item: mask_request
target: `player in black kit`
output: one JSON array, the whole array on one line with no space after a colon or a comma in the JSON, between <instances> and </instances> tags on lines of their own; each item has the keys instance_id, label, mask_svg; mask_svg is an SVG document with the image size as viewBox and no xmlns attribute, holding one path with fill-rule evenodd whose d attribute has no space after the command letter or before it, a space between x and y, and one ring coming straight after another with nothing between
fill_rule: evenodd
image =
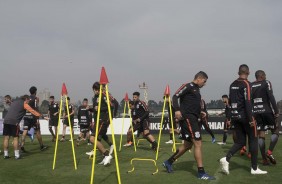
<instances>
[{"instance_id":1,"label":"player in black kit","mask_svg":"<svg viewBox=\"0 0 282 184\"><path fill-rule=\"evenodd\" d=\"M199 71L195 76L193 82L182 85L178 91L177 91L173 97L173 105L175 108L175 117L179 120L179 124L181 129L180 137L184 140L184 144L180 146L174 154L166 161L163 164L167 171L169 173L173 172L172 167L173 162L177 159L181 157L186 151L191 149L194 145L194 156L197 163L198 169L198 178L204 180L214 180L215 178L211 176L206 173L203 166L202 155L202 148L201 129L199 120L201 115L201 98L200 89L205 85L208 78L207 74L203 71ZM178 104L180 99L180 105Z\"/></svg>"},{"instance_id":2,"label":"player in black kit","mask_svg":"<svg viewBox=\"0 0 282 184\"><path fill-rule=\"evenodd\" d=\"M257 165L258 143L256 125L256 123L253 117L252 111L251 92L251 83L247 80L249 75L249 67L246 65L241 65L239 68L239 78L234 81L230 86L230 90L229 97L231 108L231 120L234 125L234 129L236 136L236 140L232 147L229 151L226 156L220 159L220 162L222 170L225 174L229 174L229 163L232 156L244 146L245 146L247 137L248 139L251 155L251 174L267 174L267 172L259 169Z\"/></svg>"},{"instance_id":3,"label":"player in black kit","mask_svg":"<svg viewBox=\"0 0 282 184\"><path fill-rule=\"evenodd\" d=\"M257 128L259 136L259 141L258 141L264 165L269 165L267 157L272 164L276 164L276 161L273 156L272 153L278 141L279 133L279 127L276 123L275 119L279 117L279 113L276 102L275 98L274 98L272 86L270 81L266 80L266 75L264 71L260 70L255 72L256 81L252 83L253 110L257 124ZM267 152L265 150L265 130L271 130L272 134L269 148Z\"/></svg>"},{"instance_id":4,"label":"player in black kit","mask_svg":"<svg viewBox=\"0 0 282 184\"><path fill-rule=\"evenodd\" d=\"M49 105L48 114L50 119L49 122L49 130L52 136L53 136L52 141L53 142L55 142L57 134L57 129L59 118L59 104L53 100L55 100L55 97L54 96L50 96L49 99ZM55 132L54 134L53 128L54 126Z\"/></svg>"},{"instance_id":5,"label":"player in black kit","mask_svg":"<svg viewBox=\"0 0 282 184\"><path fill-rule=\"evenodd\" d=\"M82 105L79 107L78 112L77 119L78 117L78 122L80 126L80 134L77 140L77 145L78 147L81 140L85 140L86 137L90 146L91 145L90 142L89 137L90 125L92 122L92 113L90 112L90 108L88 104L88 100L86 97L83 101Z\"/></svg>"},{"instance_id":6,"label":"player in black kit","mask_svg":"<svg viewBox=\"0 0 282 184\"><path fill-rule=\"evenodd\" d=\"M63 116L64 117L63 122L63 126L62 137L60 141L63 142L65 141L66 128L69 126L69 121L68 119L67 108L69 109L69 111L70 125L72 129L72 132L71 132L74 137L74 132L73 128L74 124L74 117L75 109L74 105L70 102L70 97L67 97L68 103L68 107L67 107L65 103L65 106ZM70 139L69 141L71 141Z\"/></svg>"},{"instance_id":7,"label":"player in black kit","mask_svg":"<svg viewBox=\"0 0 282 184\"><path fill-rule=\"evenodd\" d=\"M200 122L202 126L204 126L206 132L207 132L211 135L212 139L212 143L215 143L216 141L214 134L210 128L208 124L208 114L205 101L202 98L201 103L201 118L200 116L201 121Z\"/></svg>"}]
</instances>

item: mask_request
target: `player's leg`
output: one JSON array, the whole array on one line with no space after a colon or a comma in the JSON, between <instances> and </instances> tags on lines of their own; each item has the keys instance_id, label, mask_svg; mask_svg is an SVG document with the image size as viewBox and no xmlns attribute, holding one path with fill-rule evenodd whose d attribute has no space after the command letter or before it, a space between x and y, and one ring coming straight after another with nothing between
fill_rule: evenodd
<instances>
[{"instance_id":1,"label":"player's leg","mask_svg":"<svg viewBox=\"0 0 282 184\"><path fill-rule=\"evenodd\" d=\"M66 127L67 129L66 119L65 121L64 119L63 124L62 137L60 141L63 142L65 141Z\"/></svg>"},{"instance_id":2,"label":"player's leg","mask_svg":"<svg viewBox=\"0 0 282 184\"><path fill-rule=\"evenodd\" d=\"M10 157L8 152L9 144L9 139L11 134L10 127L12 125L6 124L2 124L4 125L3 130L3 135L4 137L3 142L4 158L5 159L11 158Z\"/></svg>"},{"instance_id":3,"label":"player's leg","mask_svg":"<svg viewBox=\"0 0 282 184\"><path fill-rule=\"evenodd\" d=\"M30 130L32 122L32 120L24 120L23 133L22 132L21 143L21 151L24 153L26 153L26 151L24 147L25 143L25 140L29 130Z\"/></svg>"},{"instance_id":4,"label":"player's leg","mask_svg":"<svg viewBox=\"0 0 282 184\"><path fill-rule=\"evenodd\" d=\"M51 119L49 121L49 131L51 134L53 138L52 137L52 141L53 143L56 138L56 136L54 132L52 127L54 126L54 122L53 121L55 120Z\"/></svg>"},{"instance_id":5,"label":"player's leg","mask_svg":"<svg viewBox=\"0 0 282 184\"><path fill-rule=\"evenodd\" d=\"M207 118L204 118L201 123L204 127L205 128L205 132L206 131L211 135L212 139L212 143L215 143L216 140L215 139L214 133L213 133L208 124Z\"/></svg>"},{"instance_id":6,"label":"player's leg","mask_svg":"<svg viewBox=\"0 0 282 184\"><path fill-rule=\"evenodd\" d=\"M19 143L19 129L20 129L19 125L12 125L11 128L11 136L13 136L13 142L15 157L15 159L20 159Z\"/></svg>"},{"instance_id":7,"label":"player's leg","mask_svg":"<svg viewBox=\"0 0 282 184\"><path fill-rule=\"evenodd\" d=\"M124 145L122 146L127 147L132 146L133 142L133 137L134 135L132 133L132 128L133 128L133 132L138 131L139 131L140 127L140 123L133 124L133 127L132 127L130 126L127 132L127 143Z\"/></svg>"},{"instance_id":8,"label":"player's leg","mask_svg":"<svg viewBox=\"0 0 282 184\"><path fill-rule=\"evenodd\" d=\"M42 151L48 148L48 146L45 146L43 143L43 141L40 128L39 121L34 128L36 132L36 136L40 146L40 150Z\"/></svg>"},{"instance_id":9,"label":"player's leg","mask_svg":"<svg viewBox=\"0 0 282 184\"><path fill-rule=\"evenodd\" d=\"M265 125L263 117L260 113L259 115L255 115L256 123L257 123L258 139L258 143L260 150L263 161L263 165L269 165L269 163L266 157L265 144Z\"/></svg>"},{"instance_id":10,"label":"player's leg","mask_svg":"<svg viewBox=\"0 0 282 184\"><path fill-rule=\"evenodd\" d=\"M267 121L271 122L272 126L271 131L272 133L270 143L268 150L266 154L267 158L269 159L272 164L276 164L276 161L273 155L273 151L278 141L279 135L279 130L281 125L279 121L278 123L278 118L274 119L273 120L273 116L269 115L269 120Z\"/></svg>"},{"instance_id":11,"label":"player's leg","mask_svg":"<svg viewBox=\"0 0 282 184\"><path fill-rule=\"evenodd\" d=\"M146 120L144 120L141 126L143 127L141 127L143 130L143 136L146 140L147 138L147 141L151 143L152 147L153 150L157 150L158 146L156 141L154 137L152 137L154 136L150 134L149 126L149 122Z\"/></svg>"}]
</instances>

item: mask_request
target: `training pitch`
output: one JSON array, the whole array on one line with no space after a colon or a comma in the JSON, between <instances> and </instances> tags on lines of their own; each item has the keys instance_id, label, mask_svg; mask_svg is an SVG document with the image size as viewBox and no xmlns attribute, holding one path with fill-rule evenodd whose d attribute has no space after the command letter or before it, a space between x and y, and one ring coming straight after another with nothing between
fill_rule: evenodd
<instances>
[{"instance_id":1,"label":"training pitch","mask_svg":"<svg viewBox=\"0 0 282 184\"><path fill-rule=\"evenodd\" d=\"M172 153L172 146L164 143L168 140L168 136L164 135L161 139L161 149L159 155L159 159L157 163L159 170L158 174L152 175L155 170L153 163L149 162L135 162L135 171L127 175L127 171L131 170L130 160L133 158L147 158L151 159L155 158L155 153L150 148L148 142L141 142L135 153L133 148L123 148L118 154L122 183L127 184L142 184L149 183L153 184L196 183L222 183L226 184L233 183L247 184L252 183L260 184L269 183L281 183L282 159L282 143L278 142L274 155L278 163L276 166L262 166L260 153L258 161L260 168L269 172L269 174L260 176L254 176L250 174L250 160L245 156L240 156L238 152L232 159L230 163L230 175L226 176L220 172L218 159L224 156L233 143L230 135L228 138L228 144L224 146L220 146L216 144L212 144L210 136L204 135L203 140L203 151L205 171L214 176L218 179L213 181L201 181L196 178L197 167L192 154L188 152L174 164L174 174L167 174L165 169L162 166L162 162L168 158ZM28 140L25 147L29 152L23 155L24 159L18 160L13 159L3 160L3 152L2 150L0 161L0 183L3 184L48 184L60 184L64 183L71 184L90 184L92 162L84 152L91 150L92 146L87 146L85 141L79 147L75 147L76 152L78 169L75 171L72 157L71 142L67 141L59 144L58 151L56 169L52 171L54 148L55 144L51 142L51 136L43 136L45 144L49 146L48 150L41 152L36 139L33 143ZM117 182L115 163L113 159L110 165L106 167L96 164L95 171L95 178L94 182L98 184L113 184ZM102 155L97 151L97 163L101 161ZM217 141L221 141L223 135L216 135ZM117 146L119 147L120 136L116 136ZM13 156L12 146L10 145L9 156ZM1 135L0 139L2 148L3 137ZM268 134L266 143L269 143ZM123 140L126 140L125 135Z\"/></svg>"}]
</instances>

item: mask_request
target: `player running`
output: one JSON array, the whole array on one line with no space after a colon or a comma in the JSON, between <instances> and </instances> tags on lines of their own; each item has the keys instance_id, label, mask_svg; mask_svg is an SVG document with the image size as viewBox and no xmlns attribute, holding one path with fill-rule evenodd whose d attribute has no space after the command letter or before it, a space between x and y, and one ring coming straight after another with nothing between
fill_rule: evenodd
<instances>
[{"instance_id":1,"label":"player running","mask_svg":"<svg viewBox=\"0 0 282 184\"><path fill-rule=\"evenodd\" d=\"M24 124L22 137L21 144L21 151L24 153L26 153L26 151L24 147L25 143L25 139L27 135L29 130L33 127L36 133L36 136L40 145L40 150L42 151L48 148L48 147L43 144L42 136L41 133L40 129L40 125L38 117L34 116L31 112L27 111L24 117ZM30 95L29 106L34 109L38 111L38 106L39 100L37 96L36 97L37 92L37 88L34 86L33 86L29 89Z\"/></svg>"},{"instance_id":2,"label":"player running","mask_svg":"<svg viewBox=\"0 0 282 184\"><path fill-rule=\"evenodd\" d=\"M153 150L157 151L157 143L153 136L153 135L150 134L149 123L150 122L149 117L149 113L147 105L142 101L140 99L140 93L138 92L134 92L133 95L133 101L130 102L130 106L131 110L133 125L133 132L137 131L141 134L142 134L145 139L151 144ZM130 127L127 133L127 144L124 145L125 147L132 146L133 143L132 142L133 137L131 127Z\"/></svg>"},{"instance_id":3,"label":"player running","mask_svg":"<svg viewBox=\"0 0 282 184\"><path fill-rule=\"evenodd\" d=\"M97 117L99 102L99 97L100 99L101 97L99 126L97 138L97 149L103 154L104 158L99 164L102 165L106 165L110 164L112 157L113 159L112 154L114 150L114 147L107 135L107 131L110 124L110 123L107 100L106 93L103 88L103 91L100 97L99 91L100 89L100 84L99 82L95 82L92 87L94 93L93 104L94 120L97 121ZM113 112L113 117L116 117L119 104L118 104L117 100L110 95L109 94L111 105L111 109ZM92 133L90 136L90 140L94 145L96 130L96 123L93 128ZM101 142L102 139L105 140L110 147L109 151L105 149L105 148ZM94 152L94 150L91 151L86 153L87 155L92 156L93 156Z\"/></svg>"},{"instance_id":4,"label":"player running","mask_svg":"<svg viewBox=\"0 0 282 184\"><path fill-rule=\"evenodd\" d=\"M230 93L229 93L231 109L231 120L234 126L234 130L236 135L236 139L234 144L225 157L221 158L220 162L222 170L225 174L229 174L229 163L232 156L243 147L246 143L246 137L248 137L249 146L251 154L251 174L255 175L258 174L267 174L267 171L263 171L259 169L257 165L258 145L257 132L256 127L256 123L252 115L251 91L250 82L247 80L249 75L249 67L244 64L239 67L239 78L234 81L230 86Z\"/></svg>"},{"instance_id":5,"label":"player running","mask_svg":"<svg viewBox=\"0 0 282 184\"><path fill-rule=\"evenodd\" d=\"M256 81L252 83L253 111L255 118L257 122L257 128L259 136L259 140L258 141L264 165L269 165L269 162L270 161L272 164L276 164L276 161L273 156L272 153L278 141L279 133L279 128L276 123L275 119L279 117L279 113L276 102L273 92L272 86L270 81L266 80L266 76L265 71L259 70L255 72ZM265 130L271 130L272 134L269 148L267 152L265 150ZM269 159L268 162L267 158Z\"/></svg>"},{"instance_id":6,"label":"player running","mask_svg":"<svg viewBox=\"0 0 282 184\"><path fill-rule=\"evenodd\" d=\"M86 137L88 141L89 146L90 145L91 145L89 137L90 125L92 122L92 113L90 112L90 108L88 104L88 99L84 97L82 105L79 107L78 112L77 119L78 117L78 122L80 126L80 134L77 140L77 146L79 146L81 140L85 140Z\"/></svg>"},{"instance_id":7,"label":"player running","mask_svg":"<svg viewBox=\"0 0 282 184\"><path fill-rule=\"evenodd\" d=\"M5 117L3 124L4 125L3 132L4 139L3 143L4 149L4 159L9 159L10 157L8 153L9 141L10 137L13 137L13 143L15 155L15 159L20 159L19 144L19 124L22 119L25 115L27 111L31 113L33 115L37 117L42 117L42 115L38 112L29 106L30 97L27 95L25 95L20 98L14 101L11 105ZM48 120L48 117L44 119Z\"/></svg>"},{"instance_id":8,"label":"player running","mask_svg":"<svg viewBox=\"0 0 282 184\"><path fill-rule=\"evenodd\" d=\"M201 115L201 98L200 89L206 84L208 77L206 73L200 70L195 76L193 81L189 83L182 85L178 91L177 91L173 97L173 105L175 108L175 117L179 120L179 124L181 129L180 137L184 140L184 144L180 146L177 150L168 160L163 163L164 167L166 168L168 173L172 173L173 172L172 168L172 164L186 152L186 151L191 149L194 144L194 153L195 159L197 163L198 169L198 178L204 180L214 180L215 178L211 176L206 173L203 166L202 155L202 147L201 130L199 122L199 119ZM180 99L180 105L178 104Z\"/></svg>"},{"instance_id":9,"label":"player running","mask_svg":"<svg viewBox=\"0 0 282 184\"><path fill-rule=\"evenodd\" d=\"M228 130L231 129L231 108L229 103L229 99L228 95L222 95L222 100L225 106L225 110L224 112L226 119L225 117L224 126L223 141L221 142L216 143L219 145L226 145L226 142L228 134ZM233 141L235 137L233 135Z\"/></svg>"},{"instance_id":10,"label":"player running","mask_svg":"<svg viewBox=\"0 0 282 184\"><path fill-rule=\"evenodd\" d=\"M64 117L63 122L63 126L62 137L60 141L63 142L64 142L67 140L65 139L66 129L69 125L69 120L70 118L70 124L72 131L73 132L71 132L74 137L74 132L73 128L74 124L74 117L75 109L74 105L70 102L70 97L67 97L68 103L68 108L65 103L65 106L63 116ZM68 120L67 107L69 110L69 119ZM68 141L72 141L71 139Z\"/></svg>"},{"instance_id":11,"label":"player running","mask_svg":"<svg viewBox=\"0 0 282 184\"><path fill-rule=\"evenodd\" d=\"M49 99L49 104L48 115L50 119L49 122L49 130L52 136L53 136L52 141L53 142L55 142L57 134L57 129L59 118L59 105L56 101L55 103L55 98L54 96L50 96ZM54 134L53 128L54 126L55 132Z\"/></svg>"},{"instance_id":12,"label":"player running","mask_svg":"<svg viewBox=\"0 0 282 184\"><path fill-rule=\"evenodd\" d=\"M206 131L211 135L212 139L212 143L215 143L216 141L214 134L210 128L208 124L208 114L205 101L202 98L201 103L201 116L200 120L201 119L200 123L203 127L204 125L205 131Z\"/></svg>"}]
</instances>

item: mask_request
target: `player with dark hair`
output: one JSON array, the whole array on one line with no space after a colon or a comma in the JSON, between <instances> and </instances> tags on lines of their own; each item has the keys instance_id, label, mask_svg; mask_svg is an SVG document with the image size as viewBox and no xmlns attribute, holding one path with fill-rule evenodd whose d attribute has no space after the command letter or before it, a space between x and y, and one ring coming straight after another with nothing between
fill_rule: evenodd
<instances>
[{"instance_id":1,"label":"player with dark hair","mask_svg":"<svg viewBox=\"0 0 282 184\"><path fill-rule=\"evenodd\" d=\"M202 98L201 103L201 115L200 119L201 119L200 123L203 127L204 125L205 131L206 131L211 135L212 139L212 143L215 143L216 141L214 134L210 128L208 124L208 114L205 101Z\"/></svg>"},{"instance_id":2,"label":"player with dark hair","mask_svg":"<svg viewBox=\"0 0 282 184\"><path fill-rule=\"evenodd\" d=\"M49 99L49 104L48 115L50 119L49 122L49 130L52 136L53 136L52 141L53 142L55 142L57 134L57 129L59 118L59 105L56 101L55 103L55 98L54 96L50 96ZM55 134L52 128L54 127L55 130Z\"/></svg>"},{"instance_id":3,"label":"player with dark hair","mask_svg":"<svg viewBox=\"0 0 282 184\"><path fill-rule=\"evenodd\" d=\"M145 139L151 144L153 150L157 150L157 143L153 136L153 135L150 134L149 123L150 122L149 117L149 113L147 105L142 101L140 99L140 93L138 92L134 92L133 95L133 102L129 103L132 105L130 105L132 117L133 125L133 132L138 131L142 134ZM133 137L131 127L130 127L127 133L127 144L123 145L126 146L131 146L132 144L132 139Z\"/></svg>"},{"instance_id":4,"label":"player with dark hair","mask_svg":"<svg viewBox=\"0 0 282 184\"><path fill-rule=\"evenodd\" d=\"M10 158L8 151L9 141L10 137L13 137L13 143L15 155L15 159L19 159L20 158L19 145L19 138L18 140L19 134L19 124L22 119L25 115L27 110L28 112L37 117L41 117L42 115L34 109L29 106L30 97L27 95L25 95L20 98L14 101L11 105L4 120L3 124L4 126L3 131L4 141L3 139L4 153L4 159L6 159ZM48 121L48 118L44 118L47 119Z\"/></svg>"},{"instance_id":5,"label":"player with dark hair","mask_svg":"<svg viewBox=\"0 0 282 184\"><path fill-rule=\"evenodd\" d=\"M251 83L247 80L249 75L249 67L246 65L241 65L239 68L239 78L234 81L230 86L230 90L229 97L231 108L231 120L234 126L234 130L236 135L236 139L234 144L228 152L226 156L220 159L220 162L222 170L225 174L229 174L229 163L232 156L244 146L245 146L247 137L248 137L249 147L251 155L251 174L255 175L260 174L267 174L267 172L259 169L257 165L258 146L257 131L256 122L253 117L252 109L251 94Z\"/></svg>"},{"instance_id":6,"label":"player with dark hair","mask_svg":"<svg viewBox=\"0 0 282 184\"><path fill-rule=\"evenodd\" d=\"M98 135L94 135L96 134L96 122L92 131L92 135L91 133L90 138L91 143L94 143L95 139L95 136L97 136L97 149L103 154L104 158L99 164L103 165L107 165L110 164L112 157L113 159L112 154L114 150L114 147L112 143L109 139L107 135L107 131L110 124L109 114L107 100L106 93L104 89L102 89L102 93L100 97L100 83L99 82L95 82L92 87L94 93L93 104L93 108L94 120L97 121L97 117L99 102L100 98L101 98L100 110L100 114ZM113 117L116 117L118 108L119 105L117 101L113 96L109 94L110 102L111 109L113 114ZM105 140L110 147L109 151L105 149L105 148L101 142L102 139ZM86 153L87 155L91 156L94 154L94 150L91 151Z\"/></svg>"},{"instance_id":7,"label":"player with dark hair","mask_svg":"<svg viewBox=\"0 0 282 184\"><path fill-rule=\"evenodd\" d=\"M74 105L70 102L70 97L67 97L68 102L68 106L67 107L65 103L65 106L63 116L64 117L63 122L63 126L62 137L60 141L63 142L65 141L66 128L69 126L69 118L70 120L70 124L72 131L73 132L71 132L74 137L74 132L73 128L74 124L74 117L75 109ZM69 117L68 119L67 109L68 107L69 113ZM68 141L72 141L71 139Z\"/></svg>"},{"instance_id":8,"label":"player with dark hair","mask_svg":"<svg viewBox=\"0 0 282 184\"><path fill-rule=\"evenodd\" d=\"M225 145L226 143L227 138L228 134L228 131L231 127L231 108L229 103L229 99L228 95L222 95L222 100L225 106L225 110L224 112L226 119L225 117L224 126L223 141L221 142L216 143L220 145ZM233 138L233 139L235 143L234 137L235 139L234 135Z\"/></svg>"},{"instance_id":9,"label":"player with dark hair","mask_svg":"<svg viewBox=\"0 0 282 184\"><path fill-rule=\"evenodd\" d=\"M177 150L168 160L163 163L164 167L166 168L168 173L172 173L173 172L172 168L172 164L186 152L186 151L191 149L194 144L194 156L197 163L198 169L198 178L204 180L214 180L215 178L211 176L206 173L203 166L202 155L202 148L201 129L199 121L201 114L201 98L200 89L205 85L208 78L207 74L203 71L199 71L195 76L193 81L189 83L182 85L177 91L173 97L173 105L175 108L175 117L179 120L179 124L181 129L180 137L184 140L184 144L180 146ZM180 99L180 105L178 104Z\"/></svg>"},{"instance_id":10,"label":"player with dark hair","mask_svg":"<svg viewBox=\"0 0 282 184\"><path fill-rule=\"evenodd\" d=\"M80 141L86 138L87 138L88 142L88 144L90 144L89 133L90 129L90 125L92 122L92 113L90 112L90 108L88 104L88 99L86 98L84 98L81 106L79 107L78 112L77 119L78 117L78 122L80 126L80 134L77 140L77 146L79 146Z\"/></svg>"},{"instance_id":11,"label":"player with dark hair","mask_svg":"<svg viewBox=\"0 0 282 184\"><path fill-rule=\"evenodd\" d=\"M266 80L266 75L264 71L260 70L255 72L256 81L252 83L253 111L257 124L257 128L259 136L259 140L258 141L264 165L269 165L269 162L270 161L273 164L277 164L272 153L278 141L279 133L279 128L278 123L275 119L279 118L279 110L278 110L275 98L273 94L273 90L272 85L270 81ZM266 153L265 146L265 131L270 129L272 133L270 145L268 150ZM267 158L269 159L268 162Z\"/></svg>"},{"instance_id":12,"label":"player with dark hair","mask_svg":"<svg viewBox=\"0 0 282 184\"><path fill-rule=\"evenodd\" d=\"M42 136L41 134L40 127L39 118L33 115L31 112L27 111L24 117L24 124L22 137L21 144L21 151L24 153L26 153L26 151L24 147L25 143L25 139L27 135L29 130L33 127L36 133L36 136L40 145L40 150L42 151L48 148L48 147L43 144ZM34 86L33 86L29 89L30 95L29 106L34 109L38 111L39 107L38 108L39 98L36 96L37 92L37 88Z\"/></svg>"}]
</instances>

